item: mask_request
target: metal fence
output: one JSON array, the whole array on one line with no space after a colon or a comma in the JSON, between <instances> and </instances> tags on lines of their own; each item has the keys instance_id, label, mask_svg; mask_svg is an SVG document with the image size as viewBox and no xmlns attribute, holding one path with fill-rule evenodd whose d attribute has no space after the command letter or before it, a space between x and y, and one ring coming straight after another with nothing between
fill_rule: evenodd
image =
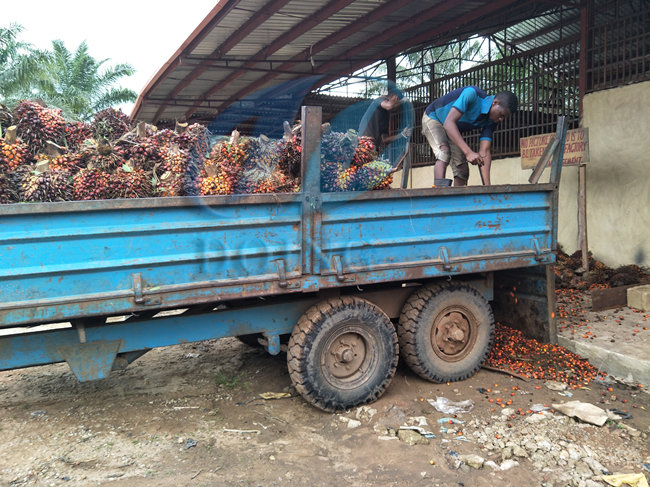
<instances>
[{"instance_id":1,"label":"metal fence","mask_svg":"<svg viewBox=\"0 0 650 487\"><path fill-rule=\"evenodd\" d=\"M650 1L615 0L604 3L594 12L593 25L588 32L586 77L587 75L587 91L595 91L641 81L650 80Z\"/></svg>"}]
</instances>

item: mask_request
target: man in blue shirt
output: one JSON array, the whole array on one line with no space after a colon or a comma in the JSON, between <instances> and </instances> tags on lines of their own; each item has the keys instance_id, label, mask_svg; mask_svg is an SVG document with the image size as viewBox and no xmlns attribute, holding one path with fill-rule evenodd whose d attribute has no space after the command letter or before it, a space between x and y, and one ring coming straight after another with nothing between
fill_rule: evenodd
<instances>
[{"instance_id":1,"label":"man in blue shirt","mask_svg":"<svg viewBox=\"0 0 650 487\"><path fill-rule=\"evenodd\" d=\"M454 90L437 99L426 108L422 121L422 130L430 145L436 158L434 169L435 186L444 185L447 165L451 165L453 173L455 186L466 186L469 175L469 163L479 166L484 185L490 185L491 149L492 135L497 125L518 109L518 99L513 93L506 91L490 96L476 86L469 86ZM460 134L481 127L480 144L478 152L473 151Z\"/></svg>"}]
</instances>

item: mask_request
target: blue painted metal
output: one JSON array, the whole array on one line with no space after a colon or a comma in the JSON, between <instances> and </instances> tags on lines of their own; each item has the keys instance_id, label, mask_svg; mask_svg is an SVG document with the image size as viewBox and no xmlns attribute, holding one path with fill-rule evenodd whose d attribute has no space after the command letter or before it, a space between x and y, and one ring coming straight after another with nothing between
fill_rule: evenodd
<instances>
[{"instance_id":1,"label":"blue painted metal","mask_svg":"<svg viewBox=\"0 0 650 487\"><path fill-rule=\"evenodd\" d=\"M63 361L66 356L80 377L101 377L109 371L115 354L189 341L251 333L266 333L271 353L279 351L279 335L290 332L308 302L299 296L330 288L404 282L447 276L460 276L553 263L556 246L558 169L553 170L555 179L548 184L453 188L400 189L361 193L320 194L319 163L320 110L303 110L304 135L303 193L279 195L252 195L7 205L0 205L0 329L63 321L81 323L88 318L156 311L205 304L210 308L244 298L294 296L280 306L273 301L261 308L226 310L215 313L86 327L88 347L79 346L79 335L72 329L0 338L0 369ZM118 351L110 344L119 341Z\"/></svg>"},{"instance_id":2,"label":"blue painted metal","mask_svg":"<svg viewBox=\"0 0 650 487\"><path fill-rule=\"evenodd\" d=\"M290 305L285 303L232 309L188 316L180 315L133 322L119 322L86 328L86 343L80 343L78 334L73 328L50 330L34 333L24 333L19 335L0 337L0 370L61 362L72 357L71 367L82 380L103 378L111 367L116 353L124 353L202 340L264 332L270 338L271 352L279 351L279 335L290 333L300 317L317 299L312 297L294 300Z\"/></svg>"}]
</instances>

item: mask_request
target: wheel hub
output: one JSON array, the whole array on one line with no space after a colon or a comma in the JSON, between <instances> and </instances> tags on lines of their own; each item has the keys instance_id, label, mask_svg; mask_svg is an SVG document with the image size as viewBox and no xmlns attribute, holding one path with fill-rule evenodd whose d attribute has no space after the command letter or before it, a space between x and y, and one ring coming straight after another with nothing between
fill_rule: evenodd
<instances>
[{"instance_id":1,"label":"wheel hub","mask_svg":"<svg viewBox=\"0 0 650 487\"><path fill-rule=\"evenodd\" d=\"M363 338L357 334L353 333L346 333L337 337L330 345L326 358L326 365L331 375L339 379L351 377L357 373L366 359L366 347Z\"/></svg>"},{"instance_id":2,"label":"wheel hub","mask_svg":"<svg viewBox=\"0 0 650 487\"><path fill-rule=\"evenodd\" d=\"M434 326L432 330L432 340L435 347L446 356L455 356L462 352L470 341L471 335L471 325L467 317L462 313L458 311L453 311L444 315Z\"/></svg>"}]
</instances>

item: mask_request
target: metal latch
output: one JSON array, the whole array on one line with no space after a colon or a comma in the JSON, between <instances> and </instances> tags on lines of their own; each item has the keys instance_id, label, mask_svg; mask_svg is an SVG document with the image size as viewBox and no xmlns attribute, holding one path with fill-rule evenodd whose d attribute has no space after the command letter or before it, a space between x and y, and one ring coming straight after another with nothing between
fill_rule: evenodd
<instances>
[{"instance_id":1,"label":"metal latch","mask_svg":"<svg viewBox=\"0 0 650 487\"><path fill-rule=\"evenodd\" d=\"M132 273L133 284L134 302L137 304L144 304L145 302L143 294L142 281L142 277L140 273Z\"/></svg>"},{"instance_id":2,"label":"metal latch","mask_svg":"<svg viewBox=\"0 0 650 487\"><path fill-rule=\"evenodd\" d=\"M284 288L290 288L288 289L299 287L301 283L289 284L287 278L285 260L283 259L277 259L275 261L277 269L278 279L278 283L279 287Z\"/></svg>"},{"instance_id":3,"label":"metal latch","mask_svg":"<svg viewBox=\"0 0 650 487\"><path fill-rule=\"evenodd\" d=\"M353 277L347 277L344 275L342 261L340 255L334 255L332 258L332 266L335 270L337 279L341 282L355 282L357 278Z\"/></svg>"},{"instance_id":4,"label":"metal latch","mask_svg":"<svg viewBox=\"0 0 650 487\"><path fill-rule=\"evenodd\" d=\"M532 239L532 243L533 249L535 254L534 257L536 261L541 261L542 259L541 250L540 245L538 239Z\"/></svg>"},{"instance_id":5,"label":"metal latch","mask_svg":"<svg viewBox=\"0 0 650 487\"><path fill-rule=\"evenodd\" d=\"M452 265L450 262L448 250L447 248L443 246L440 249L439 255L441 260L442 260L443 264L442 266L444 270L448 271L452 270Z\"/></svg>"}]
</instances>

